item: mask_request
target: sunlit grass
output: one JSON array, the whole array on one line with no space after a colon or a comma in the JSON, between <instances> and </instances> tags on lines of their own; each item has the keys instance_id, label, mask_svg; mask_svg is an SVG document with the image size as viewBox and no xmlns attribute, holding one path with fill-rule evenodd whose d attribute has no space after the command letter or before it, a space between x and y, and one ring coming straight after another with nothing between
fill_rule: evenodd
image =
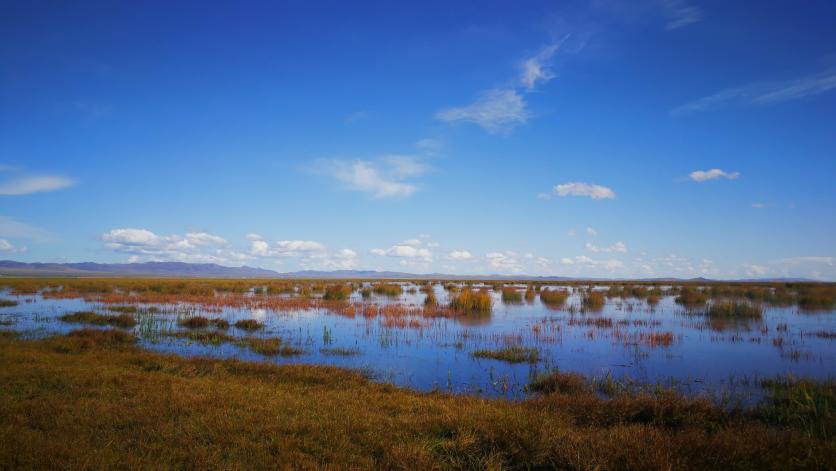
<instances>
[{"instance_id":1,"label":"sunlit grass","mask_svg":"<svg viewBox=\"0 0 836 471\"><path fill-rule=\"evenodd\" d=\"M111 330L90 330L39 341L18 341L11 335L0 335L0 423L11 425L0 431L0 463L11 469L46 469L58 463L67 468L264 469L288 462L299 468L408 469L830 469L833 462L833 382L791 387L791 393L768 387L763 409L750 411L725 410L702 398L689 399L667 389L633 391L610 380L606 398L584 386L583 379L564 376L534 381L538 396L517 401L495 400L437 393L425 394L367 381L361 374L331 367L303 365L279 366L263 363L181 357L146 352L135 347L132 334Z\"/></svg>"}]
</instances>

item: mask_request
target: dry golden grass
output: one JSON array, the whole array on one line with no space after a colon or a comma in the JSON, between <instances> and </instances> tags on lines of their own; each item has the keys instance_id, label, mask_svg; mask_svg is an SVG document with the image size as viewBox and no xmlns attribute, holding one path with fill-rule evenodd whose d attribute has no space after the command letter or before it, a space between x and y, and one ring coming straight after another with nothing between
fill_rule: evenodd
<instances>
[{"instance_id":1,"label":"dry golden grass","mask_svg":"<svg viewBox=\"0 0 836 471\"><path fill-rule=\"evenodd\" d=\"M419 393L370 382L359 374L335 368L296 365L286 366L170 356L146 352L133 346L131 336L123 332L94 330L41 341L21 341L8 334L0 337L0 464L7 469L92 469L115 468L261 469L265 468L330 469L483 469L520 468L669 470L674 469L832 469L836 448L833 441L809 436L796 429L791 421L779 428L751 418L726 413L704 401L686 400L673 394L626 396L606 401L579 387L557 386L573 393L555 392L519 402Z\"/></svg>"}]
</instances>

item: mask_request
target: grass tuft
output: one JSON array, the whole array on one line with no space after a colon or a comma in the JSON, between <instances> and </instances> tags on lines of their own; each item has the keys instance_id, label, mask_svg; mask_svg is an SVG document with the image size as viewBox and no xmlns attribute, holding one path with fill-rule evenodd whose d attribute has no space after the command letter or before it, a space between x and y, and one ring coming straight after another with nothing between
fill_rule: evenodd
<instances>
[{"instance_id":1,"label":"grass tuft","mask_svg":"<svg viewBox=\"0 0 836 471\"><path fill-rule=\"evenodd\" d=\"M99 314L91 311L79 311L71 314L66 314L59 317L60 321L71 323L77 323L97 325L110 325L125 328L129 328L136 325L136 321L133 316L128 314L110 315Z\"/></svg>"},{"instance_id":2,"label":"grass tuft","mask_svg":"<svg viewBox=\"0 0 836 471\"><path fill-rule=\"evenodd\" d=\"M498 360L513 363L521 363L525 362L532 363L536 363L539 358L539 353L537 349L517 346L512 346L494 350L476 350L472 355L477 358L485 358Z\"/></svg>"}]
</instances>

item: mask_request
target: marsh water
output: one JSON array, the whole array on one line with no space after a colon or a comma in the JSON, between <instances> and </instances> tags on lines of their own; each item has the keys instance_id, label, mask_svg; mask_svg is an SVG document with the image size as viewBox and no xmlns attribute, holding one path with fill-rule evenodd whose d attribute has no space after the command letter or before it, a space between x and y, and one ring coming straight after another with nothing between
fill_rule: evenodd
<instances>
[{"instance_id":1,"label":"marsh water","mask_svg":"<svg viewBox=\"0 0 836 471\"><path fill-rule=\"evenodd\" d=\"M639 383L672 385L686 393L751 392L759 380L789 373L797 377L832 378L836 369L836 316L834 311L805 312L796 306L778 307L765 305L762 318L747 321L721 322L708 318L702 310L687 309L675 303L672 296L663 296L654 307L637 298L608 298L602 309L594 312L582 312L577 288L560 310L544 305L537 296L531 301L504 303L500 293L492 291L493 307L489 314L443 317L405 316L399 317L348 315L321 308L285 310L204 307L194 304L140 305L134 332L142 346L152 350L188 356L230 357L279 363L325 364L360 370L377 380L426 391L433 390L517 398L526 395L526 385L538 374L557 369L603 378L631 379ZM57 319L64 314L79 311L107 312L108 305L79 298L51 299L38 294L18 296L5 292L1 296L19 302L17 306L0 308L0 329L12 329L29 338L69 332L82 326ZM264 356L236 343L207 344L169 335L184 330L179 321L194 315L226 318L231 324L242 319L256 319L266 326L257 332L247 332L231 326L224 332L234 337L281 337L283 344L296 346L303 353L291 356ZM374 295L364 300L356 290L349 301L358 304L422 306L425 295L407 283L403 294L396 297ZM473 356L474 351L501 349L512 345L537 349L538 361L515 363ZM433 287L440 303L448 302L448 294L439 284Z\"/></svg>"}]
</instances>

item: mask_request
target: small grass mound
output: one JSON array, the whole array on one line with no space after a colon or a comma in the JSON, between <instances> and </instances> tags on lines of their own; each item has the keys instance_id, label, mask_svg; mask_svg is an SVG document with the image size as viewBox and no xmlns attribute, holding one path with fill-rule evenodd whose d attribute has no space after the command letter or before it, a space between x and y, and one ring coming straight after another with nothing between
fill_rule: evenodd
<instances>
[{"instance_id":1,"label":"small grass mound","mask_svg":"<svg viewBox=\"0 0 836 471\"><path fill-rule=\"evenodd\" d=\"M0 307L13 307L18 305L18 302L15 300L0 298Z\"/></svg>"},{"instance_id":2,"label":"small grass mound","mask_svg":"<svg viewBox=\"0 0 836 471\"><path fill-rule=\"evenodd\" d=\"M328 356L353 356L358 355L362 352L357 348L326 348L324 347L319 350L321 354Z\"/></svg>"},{"instance_id":3,"label":"small grass mound","mask_svg":"<svg viewBox=\"0 0 836 471\"><path fill-rule=\"evenodd\" d=\"M244 319L236 322L234 326L239 329L249 331L253 331L261 329L264 327L264 324L254 319Z\"/></svg>"},{"instance_id":4,"label":"small grass mound","mask_svg":"<svg viewBox=\"0 0 836 471\"><path fill-rule=\"evenodd\" d=\"M110 325L125 328L129 328L136 325L136 321L133 316L128 314L110 315L99 314L91 311L79 311L74 313L62 315L59 318L62 322L98 325Z\"/></svg>"},{"instance_id":5,"label":"small grass mound","mask_svg":"<svg viewBox=\"0 0 836 471\"><path fill-rule=\"evenodd\" d=\"M226 329L229 327L229 323L225 319L219 318L210 319L202 316L195 316L180 320L178 324L183 327L192 329L205 328L211 325L220 329Z\"/></svg>"},{"instance_id":6,"label":"small grass mound","mask_svg":"<svg viewBox=\"0 0 836 471\"><path fill-rule=\"evenodd\" d=\"M116 305L112 306L106 306L109 311L124 313L133 314L138 312L137 306L129 305Z\"/></svg>"},{"instance_id":7,"label":"small grass mound","mask_svg":"<svg viewBox=\"0 0 836 471\"><path fill-rule=\"evenodd\" d=\"M250 338L245 340L244 342L253 352L268 356L274 356L278 355L283 356L291 356L305 353L302 349L287 345L284 345L281 339L277 337L271 338Z\"/></svg>"},{"instance_id":8,"label":"small grass mound","mask_svg":"<svg viewBox=\"0 0 836 471\"><path fill-rule=\"evenodd\" d=\"M518 346L513 346L495 350L478 350L473 352L472 356L478 358L485 358L503 361L511 363L521 363L525 362L532 363L536 363L539 358L539 353L537 349Z\"/></svg>"},{"instance_id":9,"label":"small grass mound","mask_svg":"<svg viewBox=\"0 0 836 471\"><path fill-rule=\"evenodd\" d=\"M576 394L590 391L592 389L584 376L576 373L566 373L557 370L537 377L533 382L528 385L529 391L545 394L557 393L568 394Z\"/></svg>"}]
</instances>

